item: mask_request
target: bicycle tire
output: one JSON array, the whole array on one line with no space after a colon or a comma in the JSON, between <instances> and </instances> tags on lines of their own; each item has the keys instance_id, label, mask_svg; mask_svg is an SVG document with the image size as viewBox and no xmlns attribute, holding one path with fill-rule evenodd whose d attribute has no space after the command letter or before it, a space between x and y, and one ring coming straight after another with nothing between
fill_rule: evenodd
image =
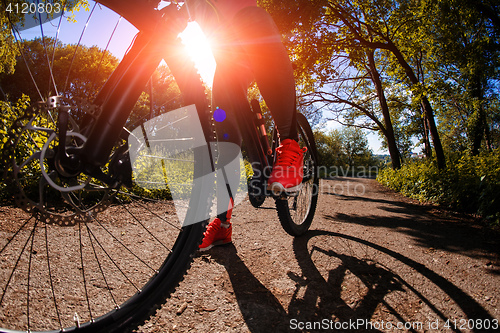
<instances>
[{"instance_id":1,"label":"bicycle tire","mask_svg":"<svg viewBox=\"0 0 500 333\"><path fill-rule=\"evenodd\" d=\"M308 122L305 116L299 113L297 116L297 122L299 137L299 146L308 148L304 155L304 174L303 185L299 192L294 195L286 195L276 198L275 202L278 215L281 224L284 230L292 236L301 236L307 232L313 220L317 204L319 192L318 163L318 154L312 131Z\"/></svg>"},{"instance_id":2,"label":"bicycle tire","mask_svg":"<svg viewBox=\"0 0 500 333\"><path fill-rule=\"evenodd\" d=\"M79 332L126 332L132 330L149 318L168 297L182 279L189 267L203 235L207 220L181 227L178 223L173 202L154 197L155 192L163 196L166 191L146 190L138 194L125 187L101 189L102 183L86 177L64 179L54 176L50 154L55 154L58 139L51 134L57 133L58 125L45 121L50 118L36 103L31 103L24 115L15 120L2 150L2 162L13 166L4 181L10 188L17 187L15 194L18 207L10 209L15 220L3 221L0 230L0 253L2 260L0 271L0 332L50 331ZM206 157L206 151L193 150L192 199L202 207L189 207L186 214L201 215L192 210L208 210L212 203L212 197L198 197L210 183L210 177L202 177L204 172L214 166ZM210 127L207 98L194 65L190 62L189 77L181 79L189 84L187 95L191 104L203 107L207 118L201 119L204 129ZM43 182L51 179L65 190L74 187L67 195L57 194ZM80 142L85 140L74 121L70 123L73 141ZM38 179L38 192L31 193L26 184ZM41 147L30 147L30 141L40 141ZM50 65L52 54L45 49L45 55ZM39 174L40 169L46 168L47 177ZM32 150L23 156L25 144ZM50 97L49 88L41 94ZM37 172L24 171L28 166ZM87 104L87 111L93 111L92 106ZM86 187L75 190L86 182ZM203 170L198 176L195 170Z\"/></svg>"},{"instance_id":3,"label":"bicycle tire","mask_svg":"<svg viewBox=\"0 0 500 333\"><path fill-rule=\"evenodd\" d=\"M258 208L262 206L262 205L265 201L266 197L263 195L257 195L249 193L249 200L251 204L254 208Z\"/></svg>"}]
</instances>

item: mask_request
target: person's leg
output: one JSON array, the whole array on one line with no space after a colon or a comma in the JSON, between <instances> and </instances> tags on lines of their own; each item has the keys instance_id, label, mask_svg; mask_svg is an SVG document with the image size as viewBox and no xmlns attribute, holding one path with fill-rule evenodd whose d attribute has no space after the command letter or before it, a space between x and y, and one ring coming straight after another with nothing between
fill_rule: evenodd
<instances>
[{"instance_id":1,"label":"person's leg","mask_svg":"<svg viewBox=\"0 0 500 333\"><path fill-rule=\"evenodd\" d=\"M217 218L210 222L205 233L203 242L200 246L200 251L205 251L216 245L226 244L232 241L232 226L230 221L234 204L234 200L240 181L240 168L241 144L242 140L235 111L244 104L248 105L246 97L246 87L244 81L240 75L244 69L238 70L235 64L230 65L222 63L217 68L214 79L212 91L212 106L214 110L214 121L218 139L217 182Z\"/></svg>"},{"instance_id":2,"label":"person's leg","mask_svg":"<svg viewBox=\"0 0 500 333\"><path fill-rule=\"evenodd\" d=\"M264 9L257 7L247 7L236 14L233 23L240 47L244 52L260 91L273 117L280 134L281 140L290 139L297 140L296 119L296 100L295 83L292 65L286 49L282 43L279 31L272 18Z\"/></svg>"},{"instance_id":3,"label":"person's leg","mask_svg":"<svg viewBox=\"0 0 500 333\"><path fill-rule=\"evenodd\" d=\"M303 176L303 154L305 150L299 146L296 119L296 100L295 83L292 65L286 50L281 41L281 36L272 18L264 9L256 7L247 7L236 14L233 23L239 42L239 46L244 52L262 95L271 112L280 136L280 145L276 151L277 158L271 175L268 180L269 188L278 195L284 191L294 192L300 189Z\"/></svg>"}]
</instances>

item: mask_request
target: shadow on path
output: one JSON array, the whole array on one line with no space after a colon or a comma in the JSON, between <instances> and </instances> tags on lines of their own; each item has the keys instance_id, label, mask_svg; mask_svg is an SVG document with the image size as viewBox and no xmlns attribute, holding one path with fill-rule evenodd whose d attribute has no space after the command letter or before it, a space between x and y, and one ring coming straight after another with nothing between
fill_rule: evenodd
<instances>
[{"instance_id":1,"label":"shadow on path","mask_svg":"<svg viewBox=\"0 0 500 333\"><path fill-rule=\"evenodd\" d=\"M331 258L337 258L341 260L340 267L344 270L348 270L358 277L365 285L369 291L353 309L352 305L344 314L339 315L338 310L334 310L331 306L318 309L322 318L330 315L334 315L342 320L365 318L370 320L373 307L363 305L366 303L382 303L399 321L404 322L406 319L383 298L394 290L403 290L413 293L424 304L444 323L448 318L429 296L424 295L395 271L390 270L377 262L379 255L387 255L399 262L413 269L443 291L463 312L467 318L495 320L490 313L486 310L470 296L445 278L421 264L401 254L371 242L355 237L327 231L316 230L308 232L304 237L294 239L294 251L301 268L303 275L301 279L305 281L314 281L319 284L311 294L309 304L313 302L315 297L321 300L325 299L325 290L330 290L335 293L340 286L333 288L330 282L340 268L330 272L328 279L323 278L312 258L312 254L319 251L327 255ZM322 245L315 245L308 251L308 243L317 236L341 239L374 251L372 257L361 259L343 254L332 249L324 249ZM302 306L299 302L299 306L295 306L295 312L299 313Z\"/></svg>"},{"instance_id":2,"label":"shadow on path","mask_svg":"<svg viewBox=\"0 0 500 333\"><path fill-rule=\"evenodd\" d=\"M387 310L389 318L400 322L411 321L406 312L389 301L387 296L394 292L410 294L418 299L419 303L425 305L441 323L448 319L441 304L436 304L438 297L434 295L425 295L399 274L404 274L389 268L378 262L378 256L389 257L392 261L397 262L397 267L409 267L444 293L458 306L467 318L494 320L491 314L470 296L448 280L421 264L401 254L371 242L355 237L322 230L314 230L294 240L293 251L301 270L300 274L289 271L287 276L295 282L295 290L288 297L289 301L288 308L284 308L276 297L251 271L238 254L234 245L212 249L210 253L212 257L226 268L241 312L250 332L276 332L297 331L301 328L309 332L323 331L327 329L343 332L370 332L385 331L369 324L370 320L379 321L387 318L373 317L380 304ZM348 275L353 276L363 284L363 288L366 292L358 295L356 300L347 300L342 295ZM330 247L329 241L349 243L348 248L356 247L365 253L372 253L371 256L359 256L352 252ZM429 328L416 326L405 330L411 332L419 332ZM327 265L316 262L313 258L318 258L318 254L327 260ZM365 324L358 326L344 326L349 323L361 321ZM330 266L325 276L324 267Z\"/></svg>"},{"instance_id":3,"label":"shadow on path","mask_svg":"<svg viewBox=\"0 0 500 333\"><path fill-rule=\"evenodd\" d=\"M354 201L375 204L371 211L354 214L336 213L323 216L332 221L373 227L386 228L411 236L420 246L427 248L441 249L446 251L464 254L470 257L483 259L490 262L486 272L492 274L500 274L500 241L499 233L476 225L472 219L459 214L445 211L437 211L436 207L416 204L408 202L395 200L388 200L363 196L323 193L329 195L335 195L338 201ZM389 213L386 217L373 213L373 208Z\"/></svg>"},{"instance_id":4,"label":"shadow on path","mask_svg":"<svg viewBox=\"0 0 500 333\"><path fill-rule=\"evenodd\" d=\"M264 286L252 273L239 256L234 245L231 244L226 246L214 248L210 251L211 257L226 268L228 274L241 312L246 324L251 332L284 332L288 331L288 325L287 314L278 300L271 291Z\"/></svg>"}]
</instances>

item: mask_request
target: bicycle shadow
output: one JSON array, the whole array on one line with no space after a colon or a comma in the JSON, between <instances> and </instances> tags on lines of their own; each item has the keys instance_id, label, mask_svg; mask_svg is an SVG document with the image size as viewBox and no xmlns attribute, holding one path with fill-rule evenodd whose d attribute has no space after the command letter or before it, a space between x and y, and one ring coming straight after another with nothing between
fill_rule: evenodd
<instances>
[{"instance_id":1,"label":"bicycle shadow","mask_svg":"<svg viewBox=\"0 0 500 333\"><path fill-rule=\"evenodd\" d=\"M323 323L321 327L313 327L307 332L317 332L335 328L336 331L372 332L386 331L375 327L361 326L354 330L335 327L332 318L335 322L346 323L361 320L368 322L386 320L380 317L380 306L384 307L387 315L400 322L409 322L408 314L386 300L391 293L410 293L416 297L419 303L427 307L443 325L448 318L434 296L425 295L396 272L378 262L375 258L364 258L320 245L309 243L315 237L323 237L350 242L363 248L373 250L410 268L429 281L456 304L467 318L494 320L493 316L470 296L445 278L421 264L401 254L360 238L322 230L313 230L301 237L295 238L293 245L294 254L300 268L300 273L289 271L288 276L295 284L295 289L290 296L288 306L284 307L277 298L251 271L238 254L236 248L232 245L211 252L211 257L226 268L241 313L250 332L278 332L299 331L299 327L294 323L305 322ZM356 279L363 287L366 292L353 298L345 297L345 282L349 277ZM316 262L318 254L336 264L326 272L321 273ZM427 326L406 329L410 332L419 332L428 327Z\"/></svg>"},{"instance_id":2,"label":"bicycle shadow","mask_svg":"<svg viewBox=\"0 0 500 333\"><path fill-rule=\"evenodd\" d=\"M291 272L288 273L289 277L297 283L297 287L292 297L289 307L289 316L312 322L322 322L326 319L336 318L340 326L325 325L324 327L345 328L350 326L346 323L352 323L360 321L369 322L374 315L379 304L384 304L398 320L405 321L384 299L387 295L395 291L403 291L403 283L399 276L387 269L369 260L364 260L334 251L314 246L307 252L307 241L303 238L297 238L294 243L294 251L302 271L300 276ZM349 275L353 275L366 286L367 293L361 297L348 298L342 295L345 289L350 288L344 285ZM326 278L321 274L311 257L316 253L320 253L332 260L336 258L339 263L335 268L328 270ZM377 332L381 330L361 325L357 327L356 332ZM310 307L315 303L317 307ZM409 332L416 332L410 328ZM343 327L340 323L345 323Z\"/></svg>"},{"instance_id":3,"label":"bicycle shadow","mask_svg":"<svg viewBox=\"0 0 500 333\"><path fill-rule=\"evenodd\" d=\"M389 257L416 271L419 275L428 280L458 306L466 317L493 321L494 317L473 298L451 282L437 273L423 265L401 254L369 241L356 237L328 231L318 230L311 230L303 237L294 239L294 251L302 271L303 275L301 279L307 281L319 281L320 285L315 291L308 290L311 299L307 303L313 303L314 297L323 299L322 290L331 284L331 277L334 272L330 271L329 279L323 278L312 258L313 252L320 252L332 258L337 258L342 261L342 265L354 274L365 284L369 291L361 302L369 302L370 297L374 303L380 301L400 322L406 320L383 298L391 292L403 289L415 295L424 305L428 307L443 324L448 318L431 297L425 295L414 286L403 278L396 272L388 269L382 264L377 262L377 256L373 258L361 259L343 254L332 250L326 250L315 245L308 252L308 244L311 239L319 236L335 238L354 243L368 249ZM355 311L351 308L344 313L334 310L329 311L327 306L320 315L320 319L332 314L341 319L356 318L370 319L373 314L370 307L355 307ZM296 314L300 312L300 300L292 300L289 316L295 307ZM296 306L292 306L292 302L297 302ZM369 296L372 291L375 296ZM457 328L454 332L461 332ZM369 269L364 271L364 267Z\"/></svg>"}]
</instances>

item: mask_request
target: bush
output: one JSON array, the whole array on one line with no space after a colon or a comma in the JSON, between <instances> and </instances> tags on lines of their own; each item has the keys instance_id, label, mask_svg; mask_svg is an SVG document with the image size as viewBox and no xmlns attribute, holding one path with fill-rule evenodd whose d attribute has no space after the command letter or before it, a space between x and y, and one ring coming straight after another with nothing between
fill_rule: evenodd
<instances>
[{"instance_id":1,"label":"bush","mask_svg":"<svg viewBox=\"0 0 500 333\"><path fill-rule=\"evenodd\" d=\"M1 205L8 204L11 200L11 195L8 188L3 181L4 174L9 167L10 167L9 162L3 159L2 155L9 138L8 134L10 128L18 117L23 114L29 105L29 96L23 95L16 103L12 104L4 101L0 101L0 158L0 181L0 203ZM26 147L27 152L32 147Z\"/></svg>"},{"instance_id":2,"label":"bush","mask_svg":"<svg viewBox=\"0 0 500 333\"><path fill-rule=\"evenodd\" d=\"M423 160L414 160L404 165L400 170L384 169L379 172L377 179L380 183L405 195L423 202L431 202L443 205L455 210L479 215L486 218L496 224L500 223L500 150L489 153L483 153L477 156L471 156L467 154L449 156L446 170L438 170L433 161Z\"/></svg>"}]
</instances>

